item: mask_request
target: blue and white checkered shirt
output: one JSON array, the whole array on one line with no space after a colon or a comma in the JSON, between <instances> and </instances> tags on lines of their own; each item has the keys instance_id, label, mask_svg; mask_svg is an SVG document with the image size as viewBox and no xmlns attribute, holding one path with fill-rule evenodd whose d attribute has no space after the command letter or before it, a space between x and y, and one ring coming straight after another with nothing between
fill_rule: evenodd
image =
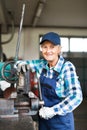
<instances>
[{"instance_id":1,"label":"blue and white checkered shirt","mask_svg":"<svg viewBox=\"0 0 87 130\"><path fill-rule=\"evenodd\" d=\"M65 99L60 102L61 103L54 105L56 106L53 106L55 112L57 112L57 114L62 115L66 115L68 113L72 112L75 108L79 106L83 99L82 94L82 92L79 80L78 81L78 77L76 73L75 66L69 61L64 62L64 58L61 56L60 55L58 62L55 67L51 68L48 67L48 65L47 61L43 59L37 60L30 60L26 62L31 66L29 67L33 70L31 71L36 71L37 77L39 78L41 73L43 69L43 68L47 69L47 77L52 78L53 78L53 71L55 71L59 74L57 78L58 80L56 82L56 90L55 88L56 93L58 96L59 97L63 99Z\"/></svg>"}]
</instances>

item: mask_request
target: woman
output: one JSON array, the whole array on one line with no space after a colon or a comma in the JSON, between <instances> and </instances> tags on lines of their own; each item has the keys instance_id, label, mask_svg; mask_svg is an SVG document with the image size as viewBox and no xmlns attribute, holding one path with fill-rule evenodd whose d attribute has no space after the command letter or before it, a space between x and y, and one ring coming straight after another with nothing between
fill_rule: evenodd
<instances>
[{"instance_id":1,"label":"woman","mask_svg":"<svg viewBox=\"0 0 87 130\"><path fill-rule=\"evenodd\" d=\"M25 70L27 65L29 65L32 70L32 71L36 71L37 76L40 80L42 96L42 98L44 102L44 106L40 108L39 113L39 130L74 130L74 123L73 110L77 108L81 103L83 98L82 97L82 93L80 83L78 79L78 77L76 73L75 67L70 61L66 61L61 54L61 43L59 35L53 32L48 32L50 33L45 34L42 39L40 43L40 49L42 53L43 59L37 60L17 61L16 65L15 65L18 70L19 71L20 71L25 67L24 71Z\"/></svg>"}]
</instances>

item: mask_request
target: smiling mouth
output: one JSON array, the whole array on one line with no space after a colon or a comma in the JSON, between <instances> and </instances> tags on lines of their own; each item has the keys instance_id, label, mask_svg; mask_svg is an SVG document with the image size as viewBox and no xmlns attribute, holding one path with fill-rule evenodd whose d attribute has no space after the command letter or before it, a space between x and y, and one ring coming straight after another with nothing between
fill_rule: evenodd
<instances>
[{"instance_id":1,"label":"smiling mouth","mask_svg":"<svg viewBox=\"0 0 87 130\"><path fill-rule=\"evenodd\" d=\"M53 54L46 54L46 56L53 56Z\"/></svg>"}]
</instances>

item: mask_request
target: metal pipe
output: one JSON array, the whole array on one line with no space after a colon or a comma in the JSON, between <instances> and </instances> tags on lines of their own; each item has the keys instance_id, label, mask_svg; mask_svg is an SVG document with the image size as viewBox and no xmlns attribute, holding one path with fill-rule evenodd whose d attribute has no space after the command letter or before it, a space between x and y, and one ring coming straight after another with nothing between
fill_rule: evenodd
<instances>
[{"instance_id":1,"label":"metal pipe","mask_svg":"<svg viewBox=\"0 0 87 130\"><path fill-rule=\"evenodd\" d=\"M17 61L18 60L18 56L20 44L21 34L22 27L23 23L24 15L25 8L25 4L23 4L22 13L21 17L20 26L18 34L18 36L16 48L15 59L13 60Z\"/></svg>"}]
</instances>

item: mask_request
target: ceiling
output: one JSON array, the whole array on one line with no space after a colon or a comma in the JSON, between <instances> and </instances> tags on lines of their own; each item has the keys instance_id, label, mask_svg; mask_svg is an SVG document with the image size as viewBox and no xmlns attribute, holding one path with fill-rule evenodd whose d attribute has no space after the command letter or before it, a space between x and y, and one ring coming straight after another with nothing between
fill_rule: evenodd
<instances>
[{"instance_id":1,"label":"ceiling","mask_svg":"<svg viewBox=\"0 0 87 130\"><path fill-rule=\"evenodd\" d=\"M6 32L8 29L8 27L14 25L14 27L17 26L21 25L20 24L21 19L23 18L23 24L24 27L55 27L74 28L87 28L87 0L0 0L0 23L2 31L2 33ZM23 5L25 5L25 8L23 17L22 16L23 9Z\"/></svg>"}]
</instances>

